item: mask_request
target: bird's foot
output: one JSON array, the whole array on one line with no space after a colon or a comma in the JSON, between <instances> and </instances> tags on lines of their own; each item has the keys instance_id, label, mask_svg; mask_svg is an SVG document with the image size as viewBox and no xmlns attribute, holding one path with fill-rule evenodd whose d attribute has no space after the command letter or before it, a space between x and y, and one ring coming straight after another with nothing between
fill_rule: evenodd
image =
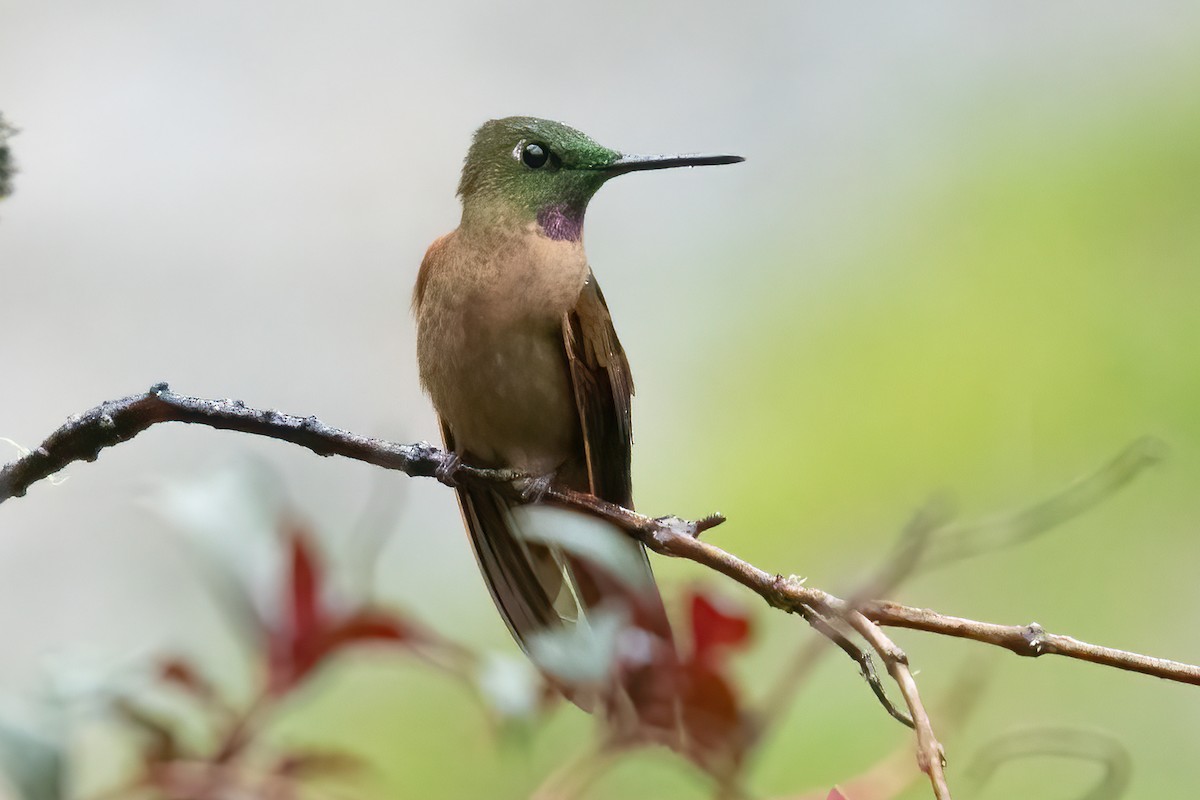
<instances>
[{"instance_id":1,"label":"bird's foot","mask_svg":"<svg viewBox=\"0 0 1200 800\"><path fill-rule=\"evenodd\" d=\"M458 483L454 476L462 463L462 459L457 453L449 452L435 470L435 477L442 483L453 488L457 487Z\"/></svg>"},{"instance_id":2,"label":"bird's foot","mask_svg":"<svg viewBox=\"0 0 1200 800\"><path fill-rule=\"evenodd\" d=\"M525 502L537 504L541 502L551 487L555 474L554 472L539 476L534 476L527 478L521 489L521 497Z\"/></svg>"}]
</instances>

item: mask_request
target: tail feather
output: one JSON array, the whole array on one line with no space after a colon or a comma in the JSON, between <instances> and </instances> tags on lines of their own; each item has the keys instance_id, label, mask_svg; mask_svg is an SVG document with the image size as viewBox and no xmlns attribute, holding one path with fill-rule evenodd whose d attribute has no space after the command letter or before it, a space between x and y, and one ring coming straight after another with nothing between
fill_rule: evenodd
<instances>
[{"instance_id":1,"label":"tail feather","mask_svg":"<svg viewBox=\"0 0 1200 800\"><path fill-rule=\"evenodd\" d=\"M511 524L510 502L488 487L463 487L458 488L459 500L477 560L495 604L517 642L525 649L527 638L537 632L562 623L562 616L556 604L562 591L563 579L561 571L547 548L525 542L516 536Z\"/></svg>"},{"instance_id":2,"label":"tail feather","mask_svg":"<svg viewBox=\"0 0 1200 800\"><path fill-rule=\"evenodd\" d=\"M542 634L569 626L601 609L619 609L626 617L629 634L619 648L613 684L606 688L559 685L565 696L586 711L603 707L610 725L632 737L649 738L679 748L679 696L676 685L678 655L664 605L655 583L644 546L607 524L584 514L548 506L532 506L513 501L488 486L462 485L456 490L476 559L495 604L515 640L528 655L530 641ZM594 544L607 535L612 537L594 555L557 537L568 525ZM447 447L454 448L448 430ZM616 560L606 562L605 553Z\"/></svg>"}]
</instances>

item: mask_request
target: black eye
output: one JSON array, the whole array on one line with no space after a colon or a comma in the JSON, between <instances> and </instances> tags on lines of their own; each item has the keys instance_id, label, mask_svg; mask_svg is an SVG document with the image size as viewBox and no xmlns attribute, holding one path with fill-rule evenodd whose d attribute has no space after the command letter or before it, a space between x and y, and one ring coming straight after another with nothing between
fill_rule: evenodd
<instances>
[{"instance_id":1,"label":"black eye","mask_svg":"<svg viewBox=\"0 0 1200 800\"><path fill-rule=\"evenodd\" d=\"M533 169L537 169L546 164L550 157L549 150L542 145L535 143L528 143L523 149L521 158L523 163L527 166Z\"/></svg>"}]
</instances>

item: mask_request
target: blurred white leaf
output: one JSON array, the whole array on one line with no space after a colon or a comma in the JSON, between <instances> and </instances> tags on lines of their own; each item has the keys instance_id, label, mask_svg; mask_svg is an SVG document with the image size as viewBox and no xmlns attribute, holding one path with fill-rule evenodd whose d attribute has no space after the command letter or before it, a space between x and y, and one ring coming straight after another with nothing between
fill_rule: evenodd
<instances>
[{"instance_id":1,"label":"blurred white leaf","mask_svg":"<svg viewBox=\"0 0 1200 800\"><path fill-rule=\"evenodd\" d=\"M404 507L409 481L400 481L395 473L384 470L375 470L364 506L348 530L331 532L329 545L324 552L327 567L327 580L332 596L326 599L337 605L353 607L371 604L375 597L376 567L381 549L395 531Z\"/></svg>"},{"instance_id":2,"label":"blurred white leaf","mask_svg":"<svg viewBox=\"0 0 1200 800\"><path fill-rule=\"evenodd\" d=\"M44 700L48 707L67 713L79 715L104 714L117 697L144 696L157 682L153 668L152 655L148 652L127 653L118 655L87 647L76 647L49 652L42 658L42 668L47 684L47 691Z\"/></svg>"},{"instance_id":3,"label":"blurred white leaf","mask_svg":"<svg viewBox=\"0 0 1200 800\"><path fill-rule=\"evenodd\" d=\"M260 629L264 621L277 618L280 604L285 551L280 545L279 523L289 504L284 485L278 473L260 460L245 458L188 479L166 479L155 482L143 505L166 521L181 537L198 558L218 600L229 605L233 616L241 619L250 614Z\"/></svg>"},{"instance_id":4,"label":"blurred white leaf","mask_svg":"<svg viewBox=\"0 0 1200 800\"><path fill-rule=\"evenodd\" d=\"M578 511L550 505L522 505L512 510L511 514L516 530L525 540L555 547L597 566L635 590L644 590L653 585L653 578L641 544L608 522Z\"/></svg>"},{"instance_id":5,"label":"blurred white leaf","mask_svg":"<svg viewBox=\"0 0 1200 800\"><path fill-rule=\"evenodd\" d=\"M604 684L612 673L618 652L618 644L627 622L627 615L623 609L601 607L590 612L587 618L573 625L547 630L527 639L529 657L546 673L573 686Z\"/></svg>"},{"instance_id":6,"label":"blurred white leaf","mask_svg":"<svg viewBox=\"0 0 1200 800\"><path fill-rule=\"evenodd\" d=\"M160 679L159 659L150 650L117 654L96 649L77 647L48 653L43 659L43 670L48 686L44 699L46 710L60 718L76 720L82 716L109 717L117 701L133 701L140 710L182 724L190 722L186 727L196 729L202 722L191 699L174 685Z\"/></svg>"},{"instance_id":7,"label":"blurred white leaf","mask_svg":"<svg viewBox=\"0 0 1200 800\"><path fill-rule=\"evenodd\" d=\"M528 660L489 652L482 661L476 678L478 686L491 707L503 718L518 719L530 718L537 712L542 691L542 680Z\"/></svg>"}]
</instances>

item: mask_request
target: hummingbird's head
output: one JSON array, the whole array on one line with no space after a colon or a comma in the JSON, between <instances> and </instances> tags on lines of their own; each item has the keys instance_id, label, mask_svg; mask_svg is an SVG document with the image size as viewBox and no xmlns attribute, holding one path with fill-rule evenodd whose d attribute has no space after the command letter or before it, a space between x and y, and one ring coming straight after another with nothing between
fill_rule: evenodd
<instances>
[{"instance_id":1,"label":"hummingbird's head","mask_svg":"<svg viewBox=\"0 0 1200 800\"><path fill-rule=\"evenodd\" d=\"M509 117L486 122L476 133L465 160L458 192L462 199L465 219L478 215L490 220L502 215L522 221L537 221L545 235L557 239L577 239L581 236L583 215L592 196L608 179L630 171L685 166L732 163L744 160L738 156L627 156L604 147L580 131L561 123L533 117Z\"/></svg>"}]
</instances>

